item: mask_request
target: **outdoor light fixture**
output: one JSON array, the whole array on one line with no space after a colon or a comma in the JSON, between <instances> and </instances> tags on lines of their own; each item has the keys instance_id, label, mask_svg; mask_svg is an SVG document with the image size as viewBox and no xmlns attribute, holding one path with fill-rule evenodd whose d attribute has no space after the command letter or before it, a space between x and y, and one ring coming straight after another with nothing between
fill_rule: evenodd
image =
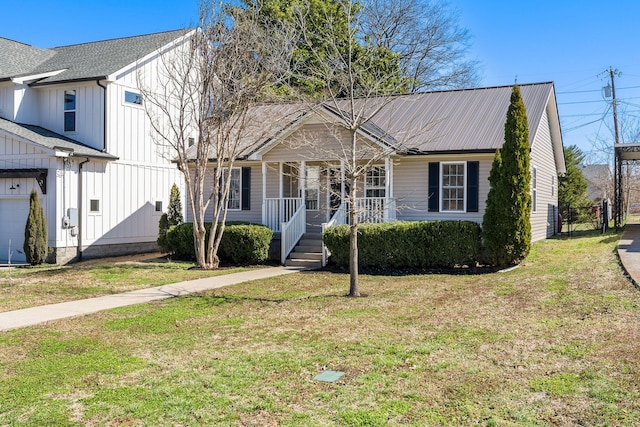
<instances>
[{"instance_id":1,"label":"outdoor light fixture","mask_svg":"<svg viewBox=\"0 0 640 427\"><path fill-rule=\"evenodd\" d=\"M12 190L15 190L16 188L13 183L12 183L11 187L8 189Z\"/></svg>"}]
</instances>

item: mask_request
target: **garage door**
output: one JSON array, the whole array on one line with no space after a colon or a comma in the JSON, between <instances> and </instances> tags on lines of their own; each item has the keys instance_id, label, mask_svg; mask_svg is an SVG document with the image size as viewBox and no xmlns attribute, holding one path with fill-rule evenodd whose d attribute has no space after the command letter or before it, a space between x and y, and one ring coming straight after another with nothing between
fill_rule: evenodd
<instances>
[{"instance_id":1,"label":"garage door","mask_svg":"<svg viewBox=\"0 0 640 427\"><path fill-rule=\"evenodd\" d=\"M12 262L25 262L26 260L23 252L24 232L29 210L29 199L0 199L0 260L4 261L8 261L9 239L11 242Z\"/></svg>"}]
</instances>

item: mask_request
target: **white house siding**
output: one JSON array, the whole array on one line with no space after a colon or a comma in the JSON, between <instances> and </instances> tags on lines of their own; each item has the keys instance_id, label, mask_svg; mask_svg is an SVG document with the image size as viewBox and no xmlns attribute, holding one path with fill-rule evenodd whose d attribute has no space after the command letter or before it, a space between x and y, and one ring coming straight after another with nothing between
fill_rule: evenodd
<instances>
[{"instance_id":1,"label":"white house siding","mask_svg":"<svg viewBox=\"0 0 640 427\"><path fill-rule=\"evenodd\" d=\"M262 170L261 163L257 162L237 162L234 167L251 167L250 210L229 210L227 216L227 221L240 221L260 224L262 221ZM185 220L192 223L193 219L192 211L189 206L185 206L186 215ZM213 207L210 205L205 214L206 221L211 221L213 217ZM206 188L212 188L213 184L213 178L211 173L205 182ZM270 171L274 177L276 172ZM213 168L211 165L211 170L213 174ZM267 197L277 197L277 195Z\"/></svg>"},{"instance_id":2,"label":"white house siding","mask_svg":"<svg viewBox=\"0 0 640 427\"><path fill-rule=\"evenodd\" d=\"M14 120L13 97L13 89L14 85L10 81L5 83L0 83L0 117L10 120Z\"/></svg>"},{"instance_id":3,"label":"white house siding","mask_svg":"<svg viewBox=\"0 0 640 427\"><path fill-rule=\"evenodd\" d=\"M531 168L536 167L537 181L537 197L536 210L531 215L531 221L532 241L541 240L553 235L556 223L558 199L557 196L557 176L549 123L548 114L545 110L537 130L531 150Z\"/></svg>"},{"instance_id":4,"label":"white house siding","mask_svg":"<svg viewBox=\"0 0 640 427\"><path fill-rule=\"evenodd\" d=\"M19 84L14 87L14 121L20 123L32 124L37 125L38 123L38 116L37 111L39 100L38 94L26 84Z\"/></svg>"},{"instance_id":5,"label":"white house siding","mask_svg":"<svg viewBox=\"0 0 640 427\"><path fill-rule=\"evenodd\" d=\"M88 257L153 249L158 235L158 223L161 215L167 209L171 187L175 182L184 198L184 179L175 164L170 153L163 154L151 137L151 126L143 106L124 102L125 90L139 92L136 86L136 75L138 68L134 67L114 81L107 84L106 151L119 159L112 162L91 161L85 165L83 171L84 205L82 209L84 230L82 238L83 256ZM93 101L96 112L102 120L102 98L98 97ZM100 212L90 212L90 200L100 200ZM157 59L152 59L141 66L146 69L155 66ZM94 83L98 95L102 96L104 90ZM162 202L162 211L156 211L156 202ZM102 132L99 125L101 139Z\"/></svg>"},{"instance_id":6,"label":"white house siding","mask_svg":"<svg viewBox=\"0 0 640 427\"><path fill-rule=\"evenodd\" d=\"M83 219L84 231L82 244L84 250L89 249L93 255L97 250L99 254L117 253L121 244L140 244L140 248L151 249L158 235L158 222L162 212L155 212L155 201L161 201L163 210L167 208L170 189L173 183L180 184L173 170L149 164L128 164L120 162L109 163L93 160L83 166ZM91 200L99 200L99 212L90 211ZM95 248L101 245L109 245L109 247Z\"/></svg>"},{"instance_id":7,"label":"white house siding","mask_svg":"<svg viewBox=\"0 0 640 427\"><path fill-rule=\"evenodd\" d=\"M397 219L403 221L434 220L467 220L482 223L489 186L488 178L494 154L470 154L468 155L447 155L407 156L394 159L393 174L393 192L397 202ZM479 212L460 213L438 212L428 212L428 206L429 191L428 184L428 168L429 162L446 162L448 161L479 161Z\"/></svg>"},{"instance_id":8,"label":"white house siding","mask_svg":"<svg viewBox=\"0 0 640 427\"><path fill-rule=\"evenodd\" d=\"M318 123L320 124L308 124L297 130L263 155L262 159L269 162L292 162L322 160L329 161L335 161L344 158L344 152L350 148L350 135L348 131L340 126ZM371 147L370 143L361 137L358 137L358 146L361 151L364 147ZM366 158L372 156L362 155L358 154L358 158Z\"/></svg>"},{"instance_id":9,"label":"white house siding","mask_svg":"<svg viewBox=\"0 0 640 427\"><path fill-rule=\"evenodd\" d=\"M24 228L26 224L27 216L23 213L28 212L29 198L32 189L37 189L47 221L49 238L48 242L49 246L55 246L57 227L55 220L56 215L55 192L55 161L50 161L50 157L45 153L31 145L18 140L4 133L0 133L0 169L12 169L39 168L48 169L47 186L47 195L43 194L39 186L34 178L0 178L0 210L4 214L13 216L10 228L7 224L0 225L0 260L6 260L8 256L7 247L9 238L11 238L15 261L24 261L24 257L16 252L21 251L24 239ZM24 218L16 218L15 215L20 216ZM18 230L13 229L17 224ZM12 212L7 212L8 208Z\"/></svg>"},{"instance_id":10,"label":"white house siding","mask_svg":"<svg viewBox=\"0 0 640 427\"><path fill-rule=\"evenodd\" d=\"M36 94L38 107L39 118L37 123L32 123L66 136L98 150L103 150L103 89L95 81L91 82L70 83L59 85L35 87L28 89ZM76 90L76 132L64 132L64 90Z\"/></svg>"}]
</instances>

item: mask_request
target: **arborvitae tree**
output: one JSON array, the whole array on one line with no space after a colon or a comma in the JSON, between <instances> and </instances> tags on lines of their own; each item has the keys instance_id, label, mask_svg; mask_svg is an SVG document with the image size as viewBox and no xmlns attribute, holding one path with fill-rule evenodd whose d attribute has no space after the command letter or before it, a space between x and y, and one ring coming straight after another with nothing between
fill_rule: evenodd
<instances>
[{"instance_id":1,"label":"arborvitae tree","mask_svg":"<svg viewBox=\"0 0 640 427\"><path fill-rule=\"evenodd\" d=\"M489 179L491 186L487 201L487 207L483 221L483 234L486 250L487 261L494 265L505 266L520 262L528 255L531 243L531 232L530 217L531 211L530 176L530 151L528 126L525 106L518 86L514 85L505 125L505 141L501 151L497 149Z\"/></svg>"},{"instance_id":2,"label":"arborvitae tree","mask_svg":"<svg viewBox=\"0 0 640 427\"><path fill-rule=\"evenodd\" d=\"M182 211L182 206L181 201L180 192L176 184L174 183L170 191L170 195L169 204L167 210L167 214L168 226L178 225L184 222Z\"/></svg>"},{"instance_id":3,"label":"arborvitae tree","mask_svg":"<svg viewBox=\"0 0 640 427\"><path fill-rule=\"evenodd\" d=\"M30 208L25 229L25 237L23 247L27 262L33 265L38 265L43 263L46 258L48 250L48 234L44 212L40 204L37 191L33 189L30 195Z\"/></svg>"},{"instance_id":4,"label":"arborvitae tree","mask_svg":"<svg viewBox=\"0 0 640 427\"><path fill-rule=\"evenodd\" d=\"M159 232L157 242L158 245L163 252L169 252L170 250L166 242L166 232L173 226L181 224L184 222L182 211L182 207L180 195L180 191L175 183L171 186L169 204L166 212L162 215L159 221Z\"/></svg>"}]
</instances>

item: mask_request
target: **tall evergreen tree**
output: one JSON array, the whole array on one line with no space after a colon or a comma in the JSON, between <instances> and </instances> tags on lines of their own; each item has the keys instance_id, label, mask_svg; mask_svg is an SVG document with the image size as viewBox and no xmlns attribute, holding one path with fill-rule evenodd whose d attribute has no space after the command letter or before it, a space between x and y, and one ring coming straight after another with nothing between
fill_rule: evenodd
<instances>
[{"instance_id":1,"label":"tall evergreen tree","mask_svg":"<svg viewBox=\"0 0 640 427\"><path fill-rule=\"evenodd\" d=\"M181 202L180 191L175 183L171 186L169 204L167 210L167 215L168 225L170 226L182 224L184 221L182 211L182 206Z\"/></svg>"},{"instance_id":2,"label":"tall evergreen tree","mask_svg":"<svg viewBox=\"0 0 640 427\"><path fill-rule=\"evenodd\" d=\"M489 178L491 186L487 201L487 206L483 221L483 234L488 262L498 266L505 266L520 262L528 255L531 243L531 232L530 217L531 211L530 176L530 156L529 135L526 111L519 87L514 85L505 125L505 141L501 150L497 150Z\"/></svg>"},{"instance_id":3,"label":"tall evergreen tree","mask_svg":"<svg viewBox=\"0 0 640 427\"><path fill-rule=\"evenodd\" d=\"M38 265L43 263L46 258L48 250L48 233L45 216L41 205L39 199L37 191L33 189L30 195L30 208L25 229L25 235L23 247L27 262L33 265Z\"/></svg>"},{"instance_id":4,"label":"tall evergreen tree","mask_svg":"<svg viewBox=\"0 0 640 427\"><path fill-rule=\"evenodd\" d=\"M590 206L591 203L587 191L587 182L580 168L580 164L584 159L584 154L577 146L573 145L564 148L564 153L566 168L566 172L564 176L559 179L558 196L559 205L563 209L568 206L577 207L581 207Z\"/></svg>"},{"instance_id":5,"label":"tall evergreen tree","mask_svg":"<svg viewBox=\"0 0 640 427\"><path fill-rule=\"evenodd\" d=\"M181 224L184 222L182 211L182 207L180 195L180 192L176 184L174 183L171 188L168 208L166 213L163 213L159 221L159 231L157 243L161 251L166 252L170 252L170 248L167 243L166 235L168 230L173 226Z\"/></svg>"}]
</instances>

